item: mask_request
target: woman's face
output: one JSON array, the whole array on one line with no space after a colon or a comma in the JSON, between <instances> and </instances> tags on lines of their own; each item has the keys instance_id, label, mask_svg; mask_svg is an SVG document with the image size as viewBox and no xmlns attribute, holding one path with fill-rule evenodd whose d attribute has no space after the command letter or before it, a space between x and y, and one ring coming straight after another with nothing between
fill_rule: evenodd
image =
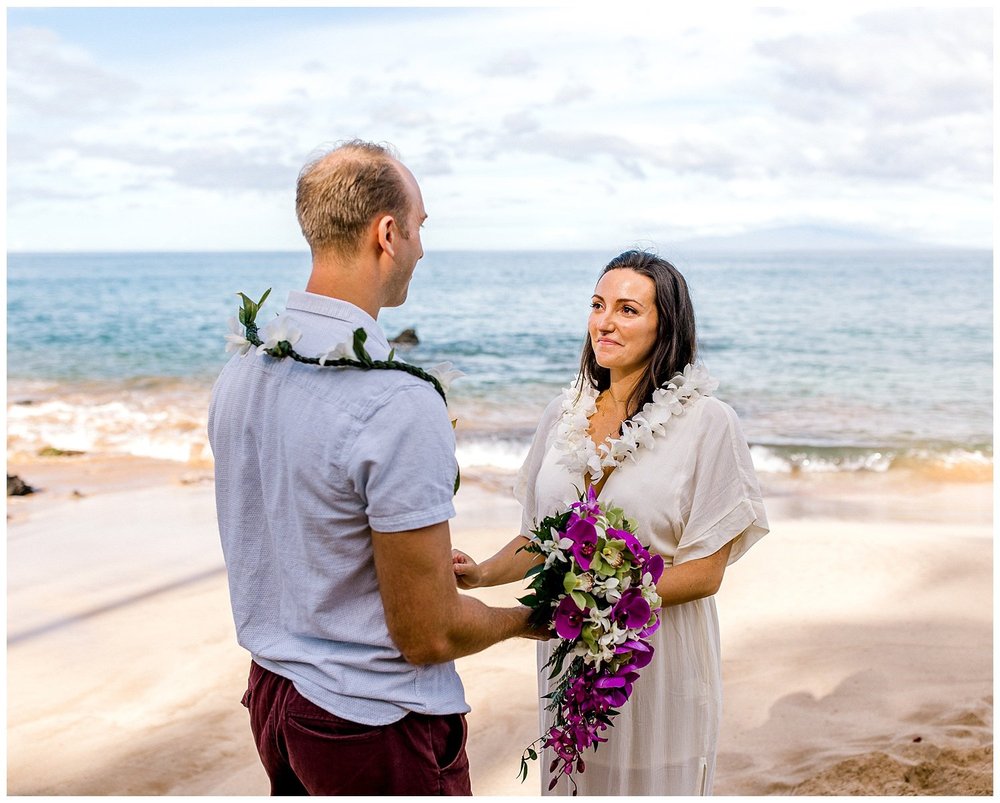
<instances>
[{"instance_id":1,"label":"woman's face","mask_svg":"<svg viewBox=\"0 0 1000 803\"><path fill-rule=\"evenodd\" d=\"M591 342L598 364L611 371L613 377L625 375L643 367L649 360L657 337L658 317L655 302L655 285L652 279L629 269L622 268L609 271L600 278L594 292L588 326Z\"/></svg>"}]
</instances>

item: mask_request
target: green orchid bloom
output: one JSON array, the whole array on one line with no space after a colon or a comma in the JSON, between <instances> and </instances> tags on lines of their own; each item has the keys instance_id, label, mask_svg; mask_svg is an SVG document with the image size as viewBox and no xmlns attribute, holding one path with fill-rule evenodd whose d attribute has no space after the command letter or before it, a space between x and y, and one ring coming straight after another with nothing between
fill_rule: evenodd
<instances>
[{"instance_id":1,"label":"green orchid bloom","mask_svg":"<svg viewBox=\"0 0 1000 803\"><path fill-rule=\"evenodd\" d=\"M594 583L592 575L585 573L579 575L572 571L568 571L563 578L563 586L565 593L570 594L575 591L589 592L593 589Z\"/></svg>"},{"instance_id":2,"label":"green orchid bloom","mask_svg":"<svg viewBox=\"0 0 1000 803\"><path fill-rule=\"evenodd\" d=\"M594 556L592 563L592 569L600 575L611 576L616 576L625 563L625 552L627 548L625 540L613 539L601 539L598 543L598 549Z\"/></svg>"}]
</instances>

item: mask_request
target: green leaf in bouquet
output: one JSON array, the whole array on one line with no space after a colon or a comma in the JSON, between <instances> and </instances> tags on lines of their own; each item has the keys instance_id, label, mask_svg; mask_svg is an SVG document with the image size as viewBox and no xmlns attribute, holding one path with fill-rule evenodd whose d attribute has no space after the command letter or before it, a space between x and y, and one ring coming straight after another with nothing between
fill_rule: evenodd
<instances>
[{"instance_id":1,"label":"green leaf in bouquet","mask_svg":"<svg viewBox=\"0 0 1000 803\"><path fill-rule=\"evenodd\" d=\"M562 673L565 660L569 654L573 647L572 643L564 640L560 642L554 651L550 659L553 669L549 676L550 679L557 677Z\"/></svg>"},{"instance_id":2,"label":"green leaf in bouquet","mask_svg":"<svg viewBox=\"0 0 1000 803\"><path fill-rule=\"evenodd\" d=\"M551 615L548 606L540 606L533 609L529 615L529 625L536 628L551 627Z\"/></svg>"},{"instance_id":3,"label":"green leaf in bouquet","mask_svg":"<svg viewBox=\"0 0 1000 803\"><path fill-rule=\"evenodd\" d=\"M544 563L539 563L529 568L525 574L524 578L526 579L533 576L538 574L543 571L545 567Z\"/></svg>"}]
</instances>

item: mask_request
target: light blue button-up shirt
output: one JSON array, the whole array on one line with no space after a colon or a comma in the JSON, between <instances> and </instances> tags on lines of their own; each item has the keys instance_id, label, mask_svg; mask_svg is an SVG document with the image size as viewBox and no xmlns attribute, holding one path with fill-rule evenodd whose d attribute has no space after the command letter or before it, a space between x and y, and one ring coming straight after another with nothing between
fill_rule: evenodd
<instances>
[{"instance_id":1,"label":"light blue button-up shirt","mask_svg":"<svg viewBox=\"0 0 1000 803\"><path fill-rule=\"evenodd\" d=\"M444 714L469 711L453 662L417 667L406 662L389 636L373 563L371 531L398 532L436 524L454 516L453 486L457 470L454 435L443 401L430 383L400 371L310 366L251 352L231 358L213 388L208 431L215 460L217 513L238 640L261 666L290 679L303 696L337 716L368 725L390 724L411 712ZM384 332L372 317L348 302L308 293L291 292L285 315L304 334L294 350L308 356L320 356L339 343L352 341L353 331L362 326L369 336L365 347L374 359L385 359L390 351Z\"/></svg>"}]
</instances>

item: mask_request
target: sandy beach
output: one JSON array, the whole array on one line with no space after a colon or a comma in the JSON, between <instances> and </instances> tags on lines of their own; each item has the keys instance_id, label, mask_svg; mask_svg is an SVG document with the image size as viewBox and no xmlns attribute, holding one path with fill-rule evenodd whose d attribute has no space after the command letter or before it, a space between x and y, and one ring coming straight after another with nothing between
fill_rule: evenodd
<instances>
[{"instance_id":1,"label":"sandy beach","mask_svg":"<svg viewBox=\"0 0 1000 803\"><path fill-rule=\"evenodd\" d=\"M819 794L831 795L992 794L992 484L919 479L891 473L763 479L772 533L729 570L718 597L724 658L725 705L715 792L722 795ZM7 467L39 491L8 501L8 794L112 794L255 795L268 793L240 702L249 660L235 642L215 521L211 467L125 457L101 459L84 456L16 460ZM533 643L514 640L458 662L471 708L469 752L476 795L537 795L537 771L522 786L516 778L521 749L537 736ZM510 538L520 515L502 480L467 477L456 501L459 515L452 523L454 545L483 557ZM518 591L512 587L476 592L489 603L511 604Z\"/></svg>"}]
</instances>

